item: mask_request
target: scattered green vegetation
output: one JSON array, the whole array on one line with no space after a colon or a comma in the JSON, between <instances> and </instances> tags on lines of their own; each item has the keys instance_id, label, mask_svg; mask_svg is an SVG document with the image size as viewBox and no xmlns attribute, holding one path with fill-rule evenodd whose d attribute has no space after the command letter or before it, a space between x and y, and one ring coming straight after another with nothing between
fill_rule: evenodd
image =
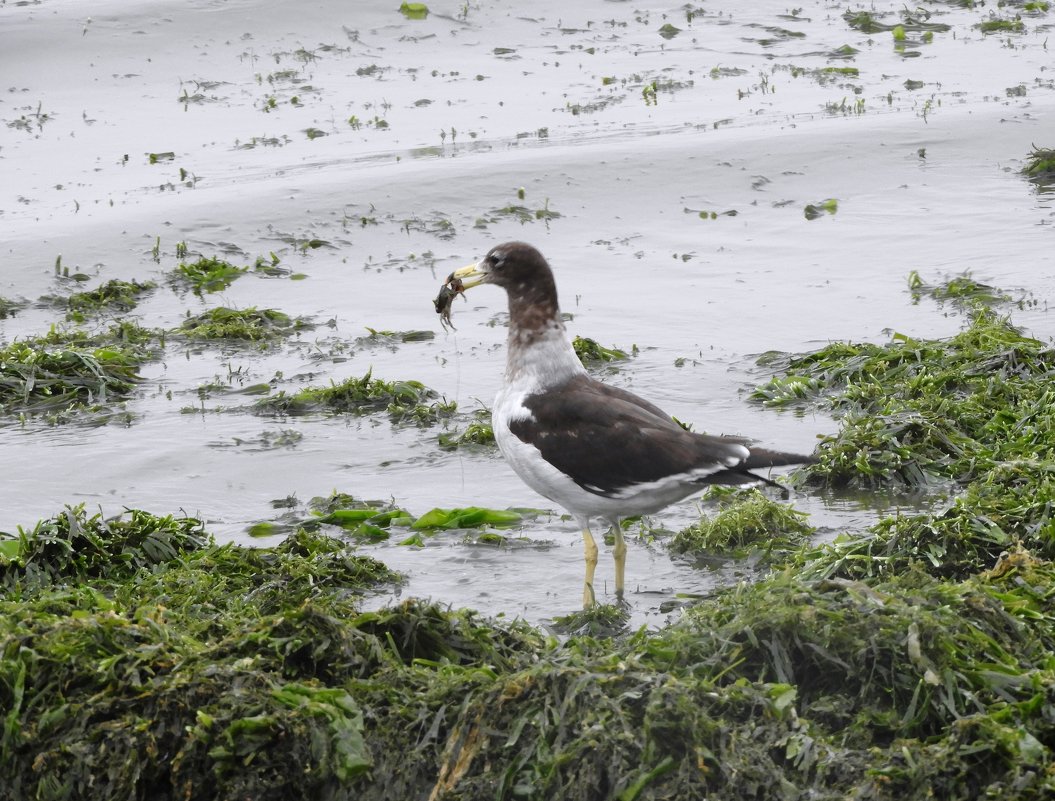
<instances>
[{"instance_id":1,"label":"scattered green vegetation","mask_svg":"<svg viewBox=\"0 0 1055 801\"><path fill-rule=\"evenodd\" d=\"M370 335L356 338L356 344L362 346L373 346L382 345L393 347L404 343L428 341L435 339L435 332L426 330L415 330L401 331L379 330L367 327Z\"/></svg>"},{"instance_id":2,"label":"scattered green vegetation","mask_svg":"<svg viewBox=\"0 0 1055 801\"><path fill-rule=\"evenodd\" d=\"M156 288L156 283L152 281L140 282L134 279L130 281L113 279L93 290L79 292L69 296L66 302L69 309L71 319L82 321L86 316L106 312L127 312L134 309L142 295Z\"/></svg>"},{"instance_id":3,"label":"scattered green vegetation","mask_svg":"<svg viewBox=\"0 0 1055 801\"><path fill-rule=\"evenodd\" d=\"M294 448L301 443L304 438L303 432L291 428L275 430L264 430L259 436L249 439L233 436L231 444L236 447L247 447L256 451L263 451ZM208 397L208 390L198 390L202 397ZM223 447L226 445L222 443L213 447Z\"/></svg>"},{"instance_id":4,"label":"scattered green vegetation","mask_svg":"<svg viewBox=\"0 0 1055 801\"><path fill-rule=\"evenodd\" d=\"M403 15L409 19L424 19L428 17L429 10L426 4L417 2L410 3L404 2L400 5L399 10Z\"/></svg>"},{"instance_id":5,"label":"scattered green vegetation","mask_svg":"<svg viewBox=\"0 0 1055 801\"><path fill-rule=\"evenodd\" d=\"M840 67L829 66L821 68L821 72L832 75L855 78L860 76L860 72L859 68L853 67Z\"/></svg>"},{"instance_id":6,"label":"scattered green vegetation","mask_svg":"<svg viewBox=\"0 0 1055 801\"><path fill-rule=\"evenodd\" d=\"M288 268L281 266L281 260L275 253L271 252L268 257L258 256L255 261L251 270L256 274L271 278L289 278L289 280L303 280L308 277L303 273L295 272Z\"/></svg>"},{"instance_id":7,"label":"scattered green vegetation","mask_svg":"<svg viewBox=\"0 0 1055 801\"><path fill-rule=\"evenodd\" d=\"M947 507L932 514L906 515L885 518L867 532L841 535L833 543L803 552L794 561L801 566L803 577L861 580L889 579L910 570L922 571L944 580L965 580L986 568L1005 573L1013 565L1031 564L1039 558L1049 560L1055 555L1049 509L1055 485L1050 470L1043 470L1038 477L1030 475L1027 468L1013 467L992 472L972 484Z\"/></svg>"},{"instance_id":8,"label":"scattered green vegetation","mask_svg":"<svg viewBox=\"0 0 1055 801\"><path fill-rule=\"evenodd\" d=\"M561 645L522 623L500 624L414 600L374 612L361 612L358 599L369 587L395 579L382 565L317 532L300 530L273 548L216 547L196 519L157 517L137 511L109 521L76 508L0 544L0 702L5 710L0 781L17 797L153 798L192 801L221 797L272 799L425 797L438 786L447 798L542 796L549 799L699 797L730 801L751 797L912 799L1041 798L1055 789L1055 781L1044 768L1055 734L1050 655L1055 649L1055 620L1047 588L1055 584L1055 565L1020 551L962 580L945 582L910 567L870 581L790 571L723 590L686 611L681 621L659 631L625 634L625 609L605 607L554 621L570 638ZM822 555L806 561L817 569L835 561Z\"/></svg>"},{"instance_id":9,"label":"scattered green vegetation","mask_svg":"<svg viewBox=\"0 0 1055 801\"><path fill-rule=\"evenodd\" d=\"M290 533L299 530L315 532L330 526L342 529L345 534L361 542L379 542L390 539L393 528L403 529L405 535L399 545L424 545L424 538L446 530L508 528L522 523L528 510L496 510L479 507L448 509L433 509L416 518L404 509L384 501L358 499L345 493L335 492L329 496L313 498L307 505L310 513L306 516L295 510L288 511L276 521L256 524L250 532L255 536L267 536Z\"/></svg>"},{"instance_id":10,"label":"scattered green vegetation","mask_svg":"<svg viewBox=\"0 0 1055 801\"><path fill-rule=\"evenodd\" d=\"M296 526L312 531L323 525L337 526L354 538L373 542L387 540L390 535L389 529L393 526L409 528L416 519L403 509L381 501L363 501L346 494L336 492L325 498L314 498L307 504L313 516L298 521Z\"/></svg>"},{"instance_id":11,"label":"scattered green vegetation","mask_svg":"<svg viewBox=\"0 0 1055 801\"><path fill-rule=\"evenodd\" d=\"M539 220L547 222L560 217L560 213L550 208L548 197L540 208L532 209L524 205L512 204L489 212L475 221L474 228L485 228L489 225L502 219L513 219L523 224Z\"/></svg>"},{"instance_id":12,"label":"scattered green vegetation","mask_svg":"<svg viewBox=\"0 0 1055 801\"><path fill-rule=\"evenodd\" d=\"M838 210L838 199L830 198L815 204L807 204L804 209L804 215L807 220L813 220L822 216L826 213L833 216Z\"/></svg>"},{"instance_id":13,"label":"scattered green vegetation","mask_svg":"<svg viewBox=\"0 0 1055 801\"><path fill-rule=\"evenodd\" d=\"M1044 433L1050 425L1054 431L1050 377L1055 369L1055 349L1020 333L1008 320L976 300L985 296L975 292L976 303L966 329L952 338L922 341L897 333L887 345L834 343L812 354L786 358L783 374L757 389L751 398L764 404L782 406L817 403L841 416L839 432L823 440L817 452L820 462L802 471L816 483L865 487L890 486L927 487L952 482L964 485L1012 463L1034 462L1055 448ZM975 290L975 285L960 283L965 289L934 288L933 294L949 297Z\"/></svg>"},{"instance_id":14,"label":"scattered green vegetation","mask_svg":"<svg viewBox=\"0 0 1055 801\"><path fill-rule=\"evenodd\" d=\"M906 32L944 32L950 30L949 24L930 22L930 13L920 8L911 11L906 8L901 11L901 20L894 23L884 23L879 20L874 13L866 11L856 11L848 10L842 16L849 26L868 34L891 31L896 41L904 41L906 37Z\"/></svg>"},{"instance_id":15,"label":"scattered green vegetation","mask_svg":"<svg viewBox=\"0 0 1055 801\"><path fill-rule=\"evenodd\" d=\"M57 516L38 522L31 531L20 530L16 535L0 534L0 585L8 599L31 595L42 589L92 581L103 577L116 582L128 580L138 571L176 559L180 554L204 547L210 541L200 520L189 518L159 517L136 509L109 520L99 513L89 516L82 505L67 508Z\"/></svg>"},{"instance_id":16,"label":"scattered green vegetation","mask_svg":"<svg viewBox=\"0 0 1055 801\"><path fill-rule=\"evenodd\" d=\"M148 793L158 799L256 796L255 784L307 797L334 782L346 782L363 773L372 761L364 741L362 709L342 681L376 674L387 663L403 665L400 646L416 657L413 641L400 637L399 625L440 614L431 606L360 616L356 601L369 587L396 579L384 566L331 538L300 532L272 549L214 545L198 519L154 516L137 510L110 521L76 507L2 543L0 565L4 591L0 598L0 700L6 712L0 747L0 782L12 797L135 798ZM458 655L457 640L420 649L421 655ZM323 774L321 782L299 775L306 765ZM344 620L355 620L355 627L342 630Z\"/></svg>"},{"instance_id":17,"label":"scattered green vegetation","mask_svg":"<svg viewBox=\"0 0 1055 801\"><path fill-rule=\"evenodd\" d=\"M464 430L457 433L443 432L438 435L439 446L443 449L450 450L471 445L493 447L495 443L495 438L491 422L491 414L489 410L479 409L474 412L471 420Z\"/></svg>"},{"instance_id":18,"label":"scattered green vegetation","mask_svg":"<svg viewBox=\"0 0 1055 801\"><path fill-rule=\"evenodd\" d=\"M408 396L404 399L397 398L390 403L386 410L393 422L410 423L424 427L438 424L453 417L457 410L457 402L440 400L430 403L412 402Z\"/></svg>"},{"instance_id":19,"label":"scattered green vegetation","mask_svg":"<svg viewBox=\"0 0 1055 801\"><path fill-rule=\"evenodd\" d=\"M24 300L17 300L0 297L0 320L14 316L28 305L28 302Z\"/></svg>"},{"instance_id":20,"label":"scattered green vegetation","mask_svg":"<svg viewBox=\"0 0 1055 801\"><path fill-rule=\"evenodd\" d=\"M274 549L213 545L199 520L132 513L111 521L74 509L0 541L0 708L7 710L0 739L0 784L18 797L151 798L384 799L393 797L598 799L685 798L800 800L804 797L903 801L1043 798L1055 793L1055 776L1047 769L1055 743L1055 607L1055 538L1051 512L1055 489L1054 352L992 312L985 294L974 293L974 314L962 333L944 340L914 340L897 334L887 346L835 344L806 356L786 357L782 384L797 375L816 388L806 397L841 414L840 432L822 444L815 478L839 484L839 446L857 428L887 431L873 448L847 448L862 459L846 483L904 484L925 473L963 490L931 512L887 518L868 531L778 553L787 564L757 581L719 590L687 607L679 621L657 631L626 632L626 610L606 606L553 622L568 638L560 644L523 624L500 624L417 601L363 613L357 599L373 585L395 580L384 567L321 533L333 526L361 542L384 538L399 527L415 545L431 532L477 527L481 542L504 541L489 528L521 524L522 513L478 508L434 509L417 519L393 504L335 495L308 503L311 513ZM804 517L752 490L718 492L719 514L691 531L709 549L742 550L807 536Z\"/></svg>"},{"instance_id":21,"label":"scattered green vegetation","mask_svg":"<svg viewBox=\"0 0 1055 801\"><path fill-rule=\"evenodd\" d=\"M416 231L427 233L445 241L453 239L457 235L457 230L454 224L447 215L441 212L434 212L432 216L427 219L418 217L405 219L400 222L406 232Z\"/></svg>"},{"instance_id":22,"label":"scattered green vegetation","mask_svg":"<svg viewBox=\"0 0 1055 801\"><path fill-rule=\"evenodd\" d=\"M676 533L667 545L674 553L702 555L729 554L742 556L752 551L761 551L768 554L788 551L802 543L815 530L806 522L807 514L771 499L757 488L737 490L721 490L710 495L718 502L718 510L713 516L700 518L698 522Z\"/></svg>"},{"instance_id":23,"label":"scattered green vegetation","mask_svg":"<svg viewBox=\"0 0 1055 801\"><path fill-rule=\"evenodd\" d=\"M447 509L435 508L422 515L413 523L412 528L416 530L437 529L458 529L485 526L505 527L520 524L524 518L520 513L508 510L496 510L478 507Z\"/></svg>"},{"instance_id":24,"label":"scattered green vegetation","mask_svg":"<svg viewBox=\"0 0 1055 801\"><path fill-rule=\"evenodd\" d=\"M508 510L498 510L480 507L467 507L450 509L436 508L425 513L411 524L412 533L398 544L403 545L424 546L426 537L430 537L441 531L472 529L481 529L469 540L477 544L500 545L505 543L505 539L492 529L508 528L519 525L523 522L524 518L520 511Z\"/></svg>"},{"instance_id":25,"label":"scattered green vegetation","mask_svg":"<svg viewBox=\"0 0 1055 801\"><path fill-rule=\"evenodd\" d=\"M197 294L224 290L240 277L248 271L249 267L238 267L216 257L201 257L195 262L181 262L172 273L173 278L177 283L188 287Z\"/></svg>"},{"instance_id":26,"label":"scattered green vegetation","mask_svg":"<svg viewBox=\"0 0 1055 801\"><path fill-rule=\"evenodd\" d=\"M917 302L925 295L939 302L951 302L961 306L972 308L980 303L989 306L1012 301L1012 297L989 285L981 283L973 279L969 271L936 285L927 284L916 270L909 273L908 284L914 302Z\"/></svg>"},{"instance_id":27,"label":"scattered green vegetation","mask_svg":"<svg viewBox=\"0 0 1055 801\"><path fill-rule=\"evenodd\" d=\"M717 220L719 216L732 217L738 216L739 212L734 209L729 209L719 212L711 210L699 210L698 215L701 219L708 220ZM689 209L685 209L686 212L690 212L695 210Z\"/></svg>"},{"instance_id":28,"label":"scattered green vegetation","mask_svg":"<svg viewBox=\"0 0 1055 801\"><path fill-rule=\"evenodd\" d=\"M860 77L860 69L856 67L846 67L828 66L817 68L809 68L788 64L774 65L774 69L787 70L794 79L805 76L812 78L822 85L842 79L855 79Z\"/></svg>"},{"instance_id":29,"label":"scattered green vegetation","mask_svg":"<svg viewBox=\"0 0 1055 801\"><path fill-rule=\"evenodd\" d=\"M113 404L126 400L134 391L140 380L139 367L157 354L151 346L156 333L124 321L101 333L93 335L78 331L64 332L54 330L45 336L17 340L0 349L0 415L42 415L51 423L67 422L76 419L105 421L111 413Z\"/></svg>"},{"instance_id":30,"label":"scattered green vegetation","mask_svg":"<svg viewBox=\"0 0 1055 801\"><path fill-rule=\"evenodd\" d=\"M427 402L437 397L436 392L417 381L386 381L372 377L372 369L360 378L353 377L326 387L309 387L291 394L281 391L273 396L261 399L255 404L258 411L286 414L303 414L321 412L364 414L386 411L394 422L411 422L421 425L431 425L453 415L456 410L456 403L440 401Z\"/></svg>"},{"instance_id":31,"label":"scattered green vegetation","mask_svg":"<svg viewBox=\"0 0 1055 801\"><path fill-rule=\"evenodd\" d=\"M1039 148L1034 146L1026 161L1023 172L1029 180L1038 186L1046 188L1055 186L1055 149L1047 148Z\"/></svg>"},{"instance_id":32,"label":"scattered green vegetation","mask_svg":"<svg viewBox=\"0 0 1055 801\"><path fill-rule=\"evenodd\" d=\"M636 345L632 347L631 354L618 348L605 348L591 338L576 336L573 340L573 348L580 361L586 366L627 359L631 355L636 355L638 351Z\"/></svg>"},{"instance_id":33,"label":"scattered green vegetation","mask_svg":"<svg viewBox=\"0 0 1055 801\"><path fill-rule=\"evenodd\" d=\"M873 13L865 11L853 11L849 10L843 13L843 17L849 26L868 34L888 31L894 28L894 24L885 24L876 19Z\"/></svg>"},{"instance_id":34,"label":"scattered green vegetation","mask_svg":"<svg viewBox=\"0 0 1055 801\"><path fill-rule=\"evenodd\" d=\"M829 59L853 59L860 51L853 47L847 44L845 44L828 52L825 56Z\"/></svg>"},{"instance_id":35,"label":"scattered green vegetation","mask_svg":"<svg viewBox=\"0 0 1055 801\"><path fill-rule=\"evenodd\" d=\"M554 618L552 625L553 630L561 635L609 639L624 635L628 632L630 617L629 608L623 605L597 604L592 607Z\"/></svg>"},{"instance_id":36,"label":"scattered green vegetation","mask_svg":"<svg viewBox=\"0 0 1055 801\"><path fill-rule=\"evenodd\" d=\"M1019 33L1025 31L1025 26L1023 22L1019 17L1012 19L1003 19L995 18L982 21L977 26L983 34L998 33Z\"/></svg>"},{"instance_id":37,"label":"scattered green vegetation","mask_svg":"<svg viewBox=\"0 0 1055 801\"><path fill-rule=\"evenodd\" d=\"M276 309L258 309L251 307L244 309L233 309L225 307L218 307L188 318L174 332L195 340L216 340L267 343L288 337L313 327L311 323L301 318L294 318Z\"/></svg>"}]
</instances>

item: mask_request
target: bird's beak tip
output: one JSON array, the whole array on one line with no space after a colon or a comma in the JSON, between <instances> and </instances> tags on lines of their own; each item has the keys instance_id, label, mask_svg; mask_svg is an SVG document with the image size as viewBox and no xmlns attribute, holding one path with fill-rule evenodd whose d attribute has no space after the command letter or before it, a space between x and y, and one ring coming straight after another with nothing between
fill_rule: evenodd
<instances>
[{"instance_id":1,"label":"bird's beak tip","mask_svg":"<svg viewBox=\"0 0 1055 801\"><path fill-rule=\"evenodd\" d=\"M464 289L471 288L485 282L490 274L485 270L481 269L479 261L453 271L446 281L449 283L455 280L459 280Z\"/></svg>"}]
</instances>

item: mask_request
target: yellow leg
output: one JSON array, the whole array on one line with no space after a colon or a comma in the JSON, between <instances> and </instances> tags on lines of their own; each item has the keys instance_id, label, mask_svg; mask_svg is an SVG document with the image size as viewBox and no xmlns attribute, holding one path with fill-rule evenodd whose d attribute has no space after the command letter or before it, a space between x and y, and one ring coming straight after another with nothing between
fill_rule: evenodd
<instances>
[{"instance_id":1,"label":"yellow leg","mask_svg":"<svg viewBox=\"0 0 1055 801\"><path fill-rule=\"evenodd\" d=\"M626 561L627 546L619 523L617 519L613 524L614 535L615 541L613 549L613 553L615 565L615 587L617 600L622 601L624 596L625 565Z\"/></svg>"},{"instance_id":2,"label":"yellow leg","mask_svg":"<svg viewBox=\"0 0 1055 801\"><path fill-rule=\"evenodd\" d=\"M595 569L598 561L598 547L587 525L583 524L583 533L586 569L583 602L584 609L593 607L595 603L595 595L593 586Z\"/></svg>"}]
</instances>

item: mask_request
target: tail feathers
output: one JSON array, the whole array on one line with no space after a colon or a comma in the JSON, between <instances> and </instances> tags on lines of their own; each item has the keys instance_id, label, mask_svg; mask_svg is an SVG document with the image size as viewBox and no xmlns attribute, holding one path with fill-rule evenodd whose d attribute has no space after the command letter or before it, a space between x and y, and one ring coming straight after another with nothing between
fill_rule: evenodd
<instances>
[{"instance_id":1,"label":"tail feathers","mask_svg":"<svg viewBox=\"0 0 1055 801\"><path fill-rule=\"evenodd\" d=\"M761 448L750 447L749 457L737 467L737 470L749 470L788 465L801 465L814 464L818 461L815 457L783 452L774 451Z\"/></svg>"},{"instance_id":2,"label":"tail feathers","mask_svg":"<svg viewBox=\"0 0 1055 801\"><path fill-rule=\"evenodd\" d=\"M787 465L803 465L817 463L818 459L811 456L773 451L760 448L751 448L748 458L738 466L711 474L698 483L705 484L743 485L748 484L761 483L778 489L785 498L789 497L789 491L785 486L762 475L755 474L749 471Z\"/></svg>"}]
</instances>

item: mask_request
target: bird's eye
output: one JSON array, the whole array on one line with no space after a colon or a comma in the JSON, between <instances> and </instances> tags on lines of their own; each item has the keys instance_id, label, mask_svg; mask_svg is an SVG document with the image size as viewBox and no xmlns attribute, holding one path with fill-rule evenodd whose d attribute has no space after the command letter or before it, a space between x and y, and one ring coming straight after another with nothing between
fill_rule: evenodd
<instances>
[{"instance_id":1,"label":"bird's eye","mask_svg":"<svg viewBox=\"0 0 1055 801\"><path fill-rule=\"evenodd\" d=\"M487 259L492 269L501 269L504 264L504 259L499 254L493 253L488 255Z\"/></svg>"}]
</instances>

